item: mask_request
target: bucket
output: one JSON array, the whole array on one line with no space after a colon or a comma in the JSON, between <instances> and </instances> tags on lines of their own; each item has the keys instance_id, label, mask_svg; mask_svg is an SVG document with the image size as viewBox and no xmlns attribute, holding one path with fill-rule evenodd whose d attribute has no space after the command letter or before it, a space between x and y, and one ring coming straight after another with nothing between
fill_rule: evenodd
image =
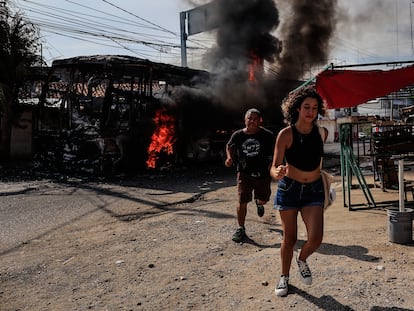
<instances>
[{"instance_id":1,"label":"bucket","mask_svg":"<svg viewBox=\"0 0 414 311\"><path fill-rule=\"evenodd\" d=\"M405 208L405 210L403 211L388 209L388 225L389 241L400 244L407 244L413 241L412 237L413 229L412 223L413 219L413 215L414 209Z\"/></svg>"}]
</instances>

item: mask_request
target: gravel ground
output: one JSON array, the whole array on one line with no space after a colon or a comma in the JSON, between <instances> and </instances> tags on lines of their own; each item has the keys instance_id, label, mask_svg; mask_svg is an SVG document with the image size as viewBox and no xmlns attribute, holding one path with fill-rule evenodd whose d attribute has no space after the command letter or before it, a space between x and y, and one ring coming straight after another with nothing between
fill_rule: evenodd
<instances>
[{"instance_id":1,"label":"gravel ground","mask_svg":"<svg viewBox=\"0 0 414 311\"><path fill-rule=\"evenodd\" d=\"M234 173L221 167L204 170L144 176L137 178L92 181L73 178L21 180L3 178L0 184L0 213L7 216L0 219L0 310L224 310L414 310L414 243L398 244L389 241L387 212L385 207L351 211L343 207L342 194L338 175L335 184L338 198L325 214L326 225L323 245L308 261L314 276L314 284L306 287L297 277L297 268L293 264L289 296L275 297L274 288L280 273L280 245L282 233L278 215L268 202L263 219L258 217L252 204L249 205L246 227L248 238L241 244L231 242L231 236L236 227L235 210L236 187ZM399 193L372 188L373 196L377 202L396 200ZM365 202L364 196L358 188L352 191L352 202ZM303 223L299 221L298 249L306 238Z\"/></svg>"}]
</instances>

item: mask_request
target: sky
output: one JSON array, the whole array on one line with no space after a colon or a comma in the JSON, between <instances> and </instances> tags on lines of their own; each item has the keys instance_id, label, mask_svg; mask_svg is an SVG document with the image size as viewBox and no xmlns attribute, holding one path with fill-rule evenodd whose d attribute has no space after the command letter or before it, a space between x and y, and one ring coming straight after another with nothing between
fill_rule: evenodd
<instances>
[{"instance_id":1,"label":"sky","mask_svg":"<svg viewBox=\"0 0 414 311\"><path fill-rule=\"evenodd\" d=\"M42 55L49 65L56 59L85 55L109 54L130 55L155 61L176 65L181 65L180 48L180 27L179 16L180 12L193 9L196 5L206 3L200 0L45 0L9 0L13 8L22 10L31 21L41 29ZM352 0L337 0L338 6L336 21L336 30L329 42L329 62L345 65L384 62L407 61L414 59L412 15L414 5L412 0L372 0L368 1ZM202 69L203 54L215 43L214 31L188 37L188 67ZM275 0L279 13L281 24L290 18L291 11L282 8L289 0ZM273 32L278 36L279 27Z\"/></svg>"},{"instance_id":2,"label":"sky","mask_svg":"<svg viewBox=\"0 0 414 311\"><path fill-rule=\"evenodd\" d=\"M14 7L22 10L28 18L40 27L42 36L43 56L49 64L55 59L65 58L82 55L111 54L133 55L137 57L179 65L181 61L180 56L180 32L179 13L193 7L183 1L159 0L140 0L136 1L122 0L103 1L99 0L75 0L71 1L63 0L11 0ZM86 34L86 32L117 37L126 37L138 42L107 39L103 39L96 36ZM155 43L153 46L145 44L148 42Z\"/></svg>"}]
</instances>

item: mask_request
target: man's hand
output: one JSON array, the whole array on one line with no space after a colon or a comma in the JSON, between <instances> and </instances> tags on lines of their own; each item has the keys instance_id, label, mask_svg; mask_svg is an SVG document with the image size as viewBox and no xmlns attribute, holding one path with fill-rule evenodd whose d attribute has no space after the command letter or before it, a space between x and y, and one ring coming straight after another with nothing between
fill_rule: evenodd
<instances>
[{"instance_id":1,"label":"man's hand","mask_svg":"<svg viewBox=\"0 0 414 311\"><path fill-rule=\"evenodd\" d=\"M225 162L225 166L227 167L231 167L233 163L233 159L229 157L227 158L226 158Z\"/></svg>"}]
</instances>

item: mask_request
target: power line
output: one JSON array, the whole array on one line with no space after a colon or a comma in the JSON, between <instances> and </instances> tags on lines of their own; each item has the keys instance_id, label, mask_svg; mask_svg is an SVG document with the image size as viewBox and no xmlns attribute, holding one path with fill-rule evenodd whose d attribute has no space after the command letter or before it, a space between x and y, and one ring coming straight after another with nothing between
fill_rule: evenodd
<instances>
[{"instance_id":1,"label":"power line","mask_svg":"<svg viewBox=\"0 0 414 311\"><path fill-rule=\"evenodd\" d=\"M168 32L176 36L178 36L178 34L171 31L150 21L143 18L137 15L123 9L118 6L115 5L106 0L101 0L104 2L120 10L146 22L149 24L154 26L166 32ZM72 2L69 0L65 0L70 2Z\"/></svg>"},{"instance_id":2,"label":"power line","mask_svg":"<svg viewBox=\"0 0 414 311\"><path fill-rule=\"evenodd\" d=\"M171 53L171 50L178 49L182 46L175 43L166 41L165 39L176 39L177 35L173 32L119 7L114 5L108 1L103 1L119 10L143 21L149 25L137 22L119 15L105 12L89 6L84 5L72 0L64 0L67 2L87 10L77 11L43 4L28 0L20 0L29 5L23 5L22 8L26 11L31 13L30 21L38 25L41 31L60 36L92 43L103 46L123 49L133 53L137 53L137 49L125 44L140 44L155 50L160 53ZM126 28L118 27L113 23L118 23L123 25L127 24L131 26L144 28L151 31L167 32L169 34L173 34L174 38L169 37L157 34L143 33L124 29ZM189 50L203 50L207 47L201 41L195 42L195 46L189 46ZM94 12L94 14L87 14L88 10ZM136 38L138 37L147 38L147 39Z\"/></svg>"}]
</instances>

